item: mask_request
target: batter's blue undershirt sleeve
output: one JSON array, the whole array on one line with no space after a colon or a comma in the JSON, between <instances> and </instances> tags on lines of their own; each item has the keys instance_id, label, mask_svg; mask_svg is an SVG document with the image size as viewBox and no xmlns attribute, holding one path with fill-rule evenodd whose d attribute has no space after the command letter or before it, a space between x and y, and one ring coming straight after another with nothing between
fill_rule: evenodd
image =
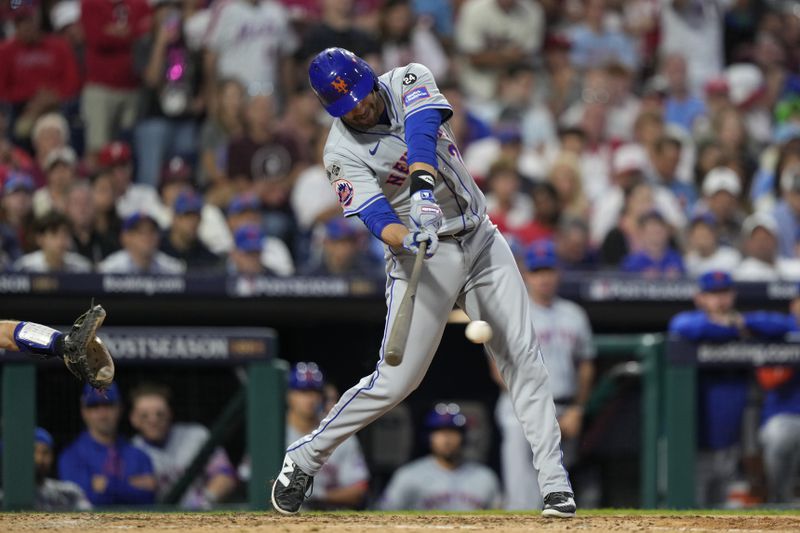
<instances>
[{"instance_id":1,"label":"batter's blue undershirt sleeve","mask_svg":"<svg viewBox=\"0 0 800 533\"><path fill-rule=\"evenodd\" d=\"M362 221L373 235L380 239L383 229L391 223L403 224L385 197L381 197L361 211L357 215Z\"/></svg>"},{"instance_id":2,"label":"batter's blue undershirt sleeve","mask_svg":"<svg viewBox=\"0 0 800 533\"><path fill-rule=\"evenodd\" d=\"M442 109L431 108L423 110L413 114L405 120L405 140L408 147L408 165L418 162L429 164L438 170L436 149L438 129L442 122Z\"/></svg>"}]
</instances>

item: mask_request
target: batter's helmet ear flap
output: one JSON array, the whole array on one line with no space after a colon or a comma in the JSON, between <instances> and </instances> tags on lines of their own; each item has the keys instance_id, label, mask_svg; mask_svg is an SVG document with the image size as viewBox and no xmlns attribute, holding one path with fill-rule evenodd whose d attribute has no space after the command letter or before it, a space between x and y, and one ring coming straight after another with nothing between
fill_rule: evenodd
<instances>
[{"instance_id":1,"label":"batter's helmet ear flap","mask_svg":"<svg viewBox=\"0 0 800 533\"><path fill-rule=\"evenodd\" d=\"M340 117L348 113L363 99L378 87L378 79L371 67L362 59L351 52L342 48L329 48L319 53L311 62L309 66L309 80L312 88L327 112L334 117Z\"/></svg>"}]
</instances>

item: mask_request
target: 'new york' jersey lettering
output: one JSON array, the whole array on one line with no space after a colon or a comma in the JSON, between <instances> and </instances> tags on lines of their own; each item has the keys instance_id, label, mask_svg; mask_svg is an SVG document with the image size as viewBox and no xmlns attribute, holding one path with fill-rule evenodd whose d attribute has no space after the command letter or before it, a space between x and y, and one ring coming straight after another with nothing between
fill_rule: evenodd
<instances>
[{"instance_id":1,"label":"'new york' jersey lettering","mask_svg":"<svg viewBox=\"0 0 800 533\"><path fill-rule=\"evenodd\" d=\"M379 77L380 96L384 101L391 125L378 125L367 131L356 130L347 126L339 119L334 121L324 151L323 159L330 180L346 216L354 216L382 197L386 198L403 221L407 221L410 208L408 174L407 146L405 142L405 119L421 110L431 108L441 110L448 118L453 110L438 89L430 71L421 64L413 64L392 70ZM449 126L446 122L439 127L436 150L438 163L438 176L434 194L443 211L445 219L439 234L444 235L453 234L475 227L485 216L485 198L464 165Z\"/></svg>"}]
</instances>

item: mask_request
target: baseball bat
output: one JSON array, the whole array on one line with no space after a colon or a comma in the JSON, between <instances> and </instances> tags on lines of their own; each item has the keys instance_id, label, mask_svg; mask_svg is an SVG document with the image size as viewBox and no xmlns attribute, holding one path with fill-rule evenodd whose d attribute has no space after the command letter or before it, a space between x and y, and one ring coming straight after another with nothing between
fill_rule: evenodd
<instances>
[{"instance_id":1,"label":"baseball bat","mask_svg":"<svg viewBox=\"0 0 800 533\"><path fill-rule=\"evenodd\" d=\"M386 362L391 366L397 366L402 362L413 315L415 295L423 266L423 261L426 253L428 241L420 243L406 291L397 310L397 314L388 339L385 355Z\"/></svg>"}]
</instances>

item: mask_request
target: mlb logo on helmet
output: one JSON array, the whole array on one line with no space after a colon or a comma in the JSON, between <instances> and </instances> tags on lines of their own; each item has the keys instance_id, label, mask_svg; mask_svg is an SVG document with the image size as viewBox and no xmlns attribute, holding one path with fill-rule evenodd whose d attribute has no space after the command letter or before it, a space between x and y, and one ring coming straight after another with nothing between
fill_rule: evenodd
<instances>
[{"instance_id":1,"label":"mlb logo on helmet","mask_svg":"<svg viewBox=\"0 0 800 533\"><path fill-rule=\"evenodd\" d=\"M333 183L334 189L338 197L339 203L344 207L348 207L352 202L354 195L354 190L352 184L348 181L344 179L339 179Z\"/></svg>"}]
</instances>

